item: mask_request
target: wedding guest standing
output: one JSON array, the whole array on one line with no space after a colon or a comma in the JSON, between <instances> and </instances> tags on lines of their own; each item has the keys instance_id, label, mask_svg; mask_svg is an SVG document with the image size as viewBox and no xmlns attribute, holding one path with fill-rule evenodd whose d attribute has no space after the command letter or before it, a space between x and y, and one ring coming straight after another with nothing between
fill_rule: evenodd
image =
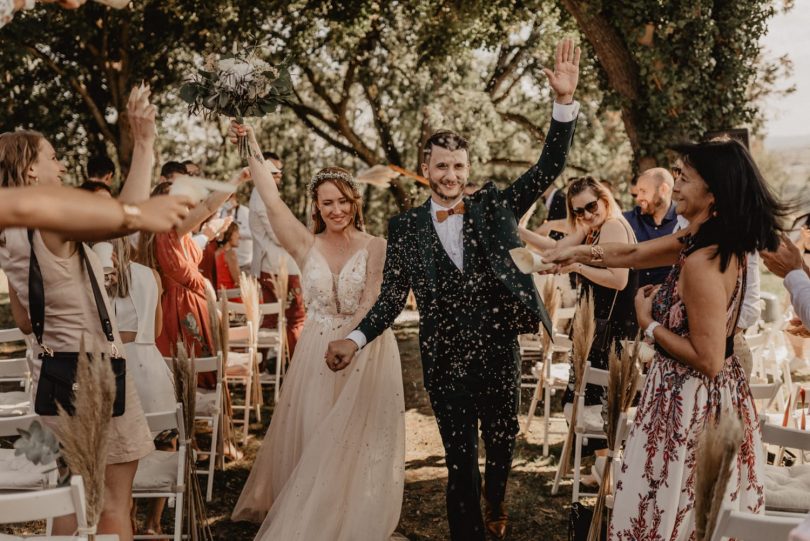
<instances>
[{"instance_id":1,"label":"wedding guest standing","mask_svg":"<svg viewBox=\"0 0 810 541\"><path fill-rule=\"evenodd\" d=\"M611 540L664 539L680 541L695 539L695 452L705 425L729 414L742 420L743 438L723 502L746 513L764 512L764 458L755 405L743 369L733 351L733 339L745 287L746 254L756 250L775 249L779 242L779 219L785 212L769 190L752 158L740 143L729 140L674 147L682 156L674 170L677 212L690 221L690 228L673 235L633 245L612 244L554 249L545 257L563 264L581 263L640 268L674 264L673 270L660 288L646 287L636 297L637 322L656 349L627 442L617 486L609 535Z\"/></svg>"},{"instance_id":2,"label":"wedding guest standing","mask_svg":"<svg viewBox=\"0 0 810 541\"><path fill-rule=\"evenodd\" d=\"M287 339L290 357L292 357L306 317L299 267L287 251L281 245L270 223L266 207L258 191L254 189L251 195L249 205L249 221L253 243L252 274L258 278L264 303L277 302L277 298L273 284L273 277L277 274L280 262L283 261L289 276L285 316ZM263 157L272 167L273 180L279 185L281 181L283 164L277 154L270 152L264 152ZM263 319L262 327L273 329L277 326L277 316L268 316Z\"/></svg>"},{"instance_id":3,"label":"wedding guest standing","mask_svg":"<svg viewBox=\"0 0 810 541\"><path fill-rule=\"evenodd\" d=\"M17 326L26 333L33 333L32 322L40 318L32 308L43 306L44 321L39 321L34 348L34 395L38 389L43 354L50 349L56 352L79 352L83 344L88 352L109 354L112 342L115 351L122 352L124 347L115 322L108 328L101 321L98 305L112 313L110 301L102 287L95 293L93 285L103 284L104 273L95 254L85 245L64 234L28 229L5 229L0 234L0 264L8 278ZM139 460L155 449L132 377L125 378L125 409L123 414L112 418L105 473L104 507L98 526L99 533L117 534L122 541L133 539L129 514L133 481ZM38 132L18 131L0 134L0 184L5 187L38 185L59 186L66 171L51 144ZM135 89L130 96L127 111L135 144L131 168L121 195L122 203L146 199L153 163L153 149L155 134L155 110L148 102L149 92ZM56 535L71 535L76 529L75 516L55 518L53 530ZM128 218L137 214L137 209L126 204L122 207ZM45 423L54 426L54 417L41 416ZM36 275L41 281L41 288L29 288L29 284L36 284ZM41 273L32 272L37 267ZM58 362L57 357L48 362ZM107 203L95 197L99 203Z\"/></svg>"},{"instance_id":4,"label":"wedding guest standing","mask_svg":"<svg viewBox=\"0 0 810 541\"><path fill-rule=\"evenodd\" d=\"M571 273L575 275L580 296L589 295L593 302L597 325L594 342L588 358L593 367L607 371L610 348L617 340L634 338L638 329L634 307L634 300L638 287L638 271L622 268L602 268L580 263L575 263L556 270L557 273ZM622 214L611 193L601 182L589 176L574 179L568 184L566 200L568 229L574 232L559 241L520 228L521 238L530 245L541 250L556 246L570 246L575 245L596 246L608 242L628 244L636 244L635 234ZM593 406L598 420L606 396L604 387L589 384L585 390L585 406ZM575 380L572 367L568 388L563 398L567 411L574 399Z\"/></svg>"}]
</instances>

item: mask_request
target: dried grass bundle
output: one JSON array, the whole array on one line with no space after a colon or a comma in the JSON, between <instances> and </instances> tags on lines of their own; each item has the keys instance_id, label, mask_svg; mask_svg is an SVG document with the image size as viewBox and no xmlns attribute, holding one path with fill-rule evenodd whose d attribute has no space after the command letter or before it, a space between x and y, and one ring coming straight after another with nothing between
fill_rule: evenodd
<instances>
[{"instance_id":1,"label":"dried grass bundle","mask_svg":"<svg viewBox=\"0 0 810 541\"><path fill-rule=\"evenodd\" d=\"M609 358L609 371L607 393L607 417L605 429L607 437L608 453L588 535L588 541L598 541L605 521L606 499L612 487L612 466L614 458L613 450L616 446L618 436L619 422L622 414L627 412L632 403L637 391L639 372L640 341L638 334L632 352L627 348L622 349L621 358L616 355L615 345L611 347Z\"/></svg>"},{"instance_id":2,"label":"dried grass bundle","mask_svg":"<svg viewBox=\"0 0 810 541\"><path fill-rule=\"evenodd\" d=\"M573 446L575 428L578 411L578 399L584 391L584 369L593 343L596 324L594 314L594 305L590 295L586 292L580 300L576 312L573 323L572 348L572 362L575 378L575 386L574 401L572 405L572 412L571 421L561 457L561 473L566 474L571 468L571 454Z\"/></svg>"},{"instance_id":3,"label":"dried grass bundle","mask_svg":"<svg viewBox=\"0 0 810 541\"><path fill-rule=\"evenodd\" d=\"M252 333L250 337L250 343L253 345L257 344L257 338L260 321L259 302L259 288L257 280L242 272L240 279L240 292L242 301L245 307L246 319L251 323L252 329ZM251 360L253 377L250 383L252 396L252 405L263 406L259 368L259 353L254 348L253 357Z\"/></svg>"},{"instance_id":4,"label":"dried grass bundle","mask_svg":"<svg viewBox=\"0 0 810 541\"><path fill-rule=\"evenodd\" d=\"M286 328L285 317L285 311L287 307L287 300L289 284L289 275L287 267L286 258L280 256L276 275L271 275L271 280L277 299L280 304L279 317L278 315L279 327L282 330ZM277 362L283 362L282 367L286 366L289 361L289 350L287 346L285 333L281 332L279 337L280 349Z\"/></svg>"},{"instance_id":5,"label":"dried grass bundle","mask_svg":"<svg viewBox=\"0 0 810 541\"><path fill-rule=\"evenodd\" d=\"M718 422L708 418L696 452L695 516L697 541L709 540L714 529L732 471L734 462L743 438L743 429L739 418L727 411Z\"/></svg>"},{"instance_id":6,"label":"dried grass bundle","mask_svg":"<svg viewBox=\"0 0 810 541\"><path fill-rule=\"evenodd\" d=\"M217 444L216 455L217 466L220 470L224 469L224 459L226 447L235 448L234 432L232 418L233 414L229 390L226 382L222 387L222 414L220 426L220 437ZM220 337L221 348L221 364L220 369L223 375L226 374L226 368L228 364L228 352L230 347L229 336L229 316L227 296L223 287L220 297L219 306L219 317L216 323L216 328L212 331Z\"/></svg>"},{"instance_id":7,"label":"dried grass bundle","mask_svg":"<svg viewBox=\"0 0 810 541\"><path fill-rule=\"evenodd\" d=\"M195 434L196 390L197 384L193 361L188 355L183 342L178 342L176 355L172 361L176 396L178 401L183 404L184 426L186 437L185 443L188 450L186 454L186 477L183 481L187 490L184 500L184 516L186 524L184 529L190 540L195 541L208 541L213 539L208 523L204 498L198 477L195 472L196 467L194 454L191 449Z\"/></svg>"},{"instance_id":8,"label":"dried grass bundle","mask_svg":"<svg viewBox=\"0 0 810 541\"><path fill-rule=\"evenodd\" d=\"M552 331L556 327L557 319L557 311L560 305L561 297L559 290L556 285L553 275L549 275L545 283L542 292L542 300L550 319ZM552 337L550 333L541 326L541 344L544 355L550 363L550 357L549 353Z\"/></svg>"},{"instance_id":9,"label":"dried grass bundle","mask_svg":"<svg viewBox=\"0 0 810 541\"><path fill-rule=\"evenodd\" d=\"M207 281L205 290L206 296L206 301L208 312L209 324L213 337L215 351L222 350L221 335L218 331L219 327L219 316L215 291Z\"/></svg>"},{"instance_id":10,"label":"dried grass bundle","mask_svg":"<svg viewBox=\"0 0 810 541\"><path fill-rule=\"evenodd\" d=\"M110 362L103 358L93 357L92 362L86 351L83 339L81 342L75 381L77 387L74 393L74 415L69 415L58 405L57 434L62 446L62 454L72 474L82 476L85 486L88 532L79 532L93 535L103 510L109 431L115 394L115 378Z\"/></svg>"}]
</instances>

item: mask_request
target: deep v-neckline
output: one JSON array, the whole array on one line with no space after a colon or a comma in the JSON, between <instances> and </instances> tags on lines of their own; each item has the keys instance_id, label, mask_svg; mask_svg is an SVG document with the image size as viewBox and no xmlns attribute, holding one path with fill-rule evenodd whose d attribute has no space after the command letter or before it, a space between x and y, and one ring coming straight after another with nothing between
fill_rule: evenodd
<instances>
[{"instance_id":1,"label":"deep v-neckline","mask_svg":"<svg viewBox=\"0 0 810 541\"><path fill-rule=\"evenodd\" d=\"M338 272L334 272L330 265L328 260L324 254L313 244L312 248L322 259L330 273L334 277L340 277L343 273L361 252L367 252L367 248L365 247L359 249L354 252L345 262Z\"/></svg>"}]
</instances>

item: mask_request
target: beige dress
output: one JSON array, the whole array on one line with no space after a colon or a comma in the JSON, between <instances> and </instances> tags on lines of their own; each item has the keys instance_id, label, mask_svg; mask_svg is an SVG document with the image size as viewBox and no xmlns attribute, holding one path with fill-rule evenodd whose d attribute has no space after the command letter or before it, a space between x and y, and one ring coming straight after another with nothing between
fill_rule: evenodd
<instances>
[{"instance_id":1,"label":"beige dress","mask_svg":"<svg viewBox=\"0 0 810 541\"><path fill-rule=\"evenodd\" d=\"M255 540L268 541L383 541L391 538L400 516L404 479L404 396L398 348L393 332L389 329L359 352L345 370L335 373L329 370L323 359L329 341L346 337L379 294L385 243L380 239L373 239L369 247L356 252L336 275L332 273L323 255L313 246L302 265L303 292L307 308L307 318L269 428L233 514L233 520L263 521Z\"/></svg>"},{"instance_id":2,"label":"beige dress","mask_svg":"<svg viewBox=\"0 0 810 541\"><path fill-rule=\"evenodd\" d=\"M37 230L34 234L34 245L42 275L45 297L45 319L43 343L55 351L79 351L82 336L88 352L100 352L109 353L110 347L102 330L90 283L77 250L67 259L51 254ZM128 372L126 379L125 413L121 416L112 418L107 464L130 462L144 457L154 449L151 435L132 378ZM30 256L30 246L25 229L10 228L0 232L0 265L6 274L10 285L17 293L21 303L28 312L28 280ZM103 284L103 272L96 254L86 246L85 252L99 281L108 313L113 314ZM34 342L34 351L32 396L36 396L36 392L41 364L39 360L40 346ZM116 344L119 352L124 352L115 319L111 317ZM44 422L52 427L56 424L54 417L43 417Z\"/></svg>"}]
</instances>

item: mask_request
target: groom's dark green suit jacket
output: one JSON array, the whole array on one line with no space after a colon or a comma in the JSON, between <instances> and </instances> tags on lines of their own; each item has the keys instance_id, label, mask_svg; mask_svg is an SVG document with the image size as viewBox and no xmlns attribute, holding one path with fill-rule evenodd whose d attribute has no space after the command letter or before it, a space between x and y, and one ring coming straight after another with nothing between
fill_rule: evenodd
<instances>
[{"instance_id":1,"label":"groom's dark green suit jacket","mask_svg":"<svg viewBox=\"0 0 810 541\"><path fill-rule=\"evenodd\" d=\"M464 199L466 212L481 242L474 250L468 249L465 237L464 269L485 268L499 290L498 298L507 300L496 315L481 314L482 318L492 317L491 325L503 337L536 332L540 323L550 329L549 316L539 297L531 275L520 273L509 255L509 250L523 245L519 237L517 222L562 171L573 135L576 121L564 123L552 120L539 161L506 189L500 190L491 181L473 195ZM389 221L388 240L383 282L379 298L357 328L370 342L391 325L404 307L409 289L413 289L420 315L420 342L423 366L427 369L435 359L436 345L441 338L442 329L437 326L437 315L442 302L438 295L436 264L438 254L432 222L430 200L424 204L397 215ZM471 256L485 258L487 267L470 260ZM479 299L469 298L467 302L476 303Z\"/></svg>"}]
</instances>

